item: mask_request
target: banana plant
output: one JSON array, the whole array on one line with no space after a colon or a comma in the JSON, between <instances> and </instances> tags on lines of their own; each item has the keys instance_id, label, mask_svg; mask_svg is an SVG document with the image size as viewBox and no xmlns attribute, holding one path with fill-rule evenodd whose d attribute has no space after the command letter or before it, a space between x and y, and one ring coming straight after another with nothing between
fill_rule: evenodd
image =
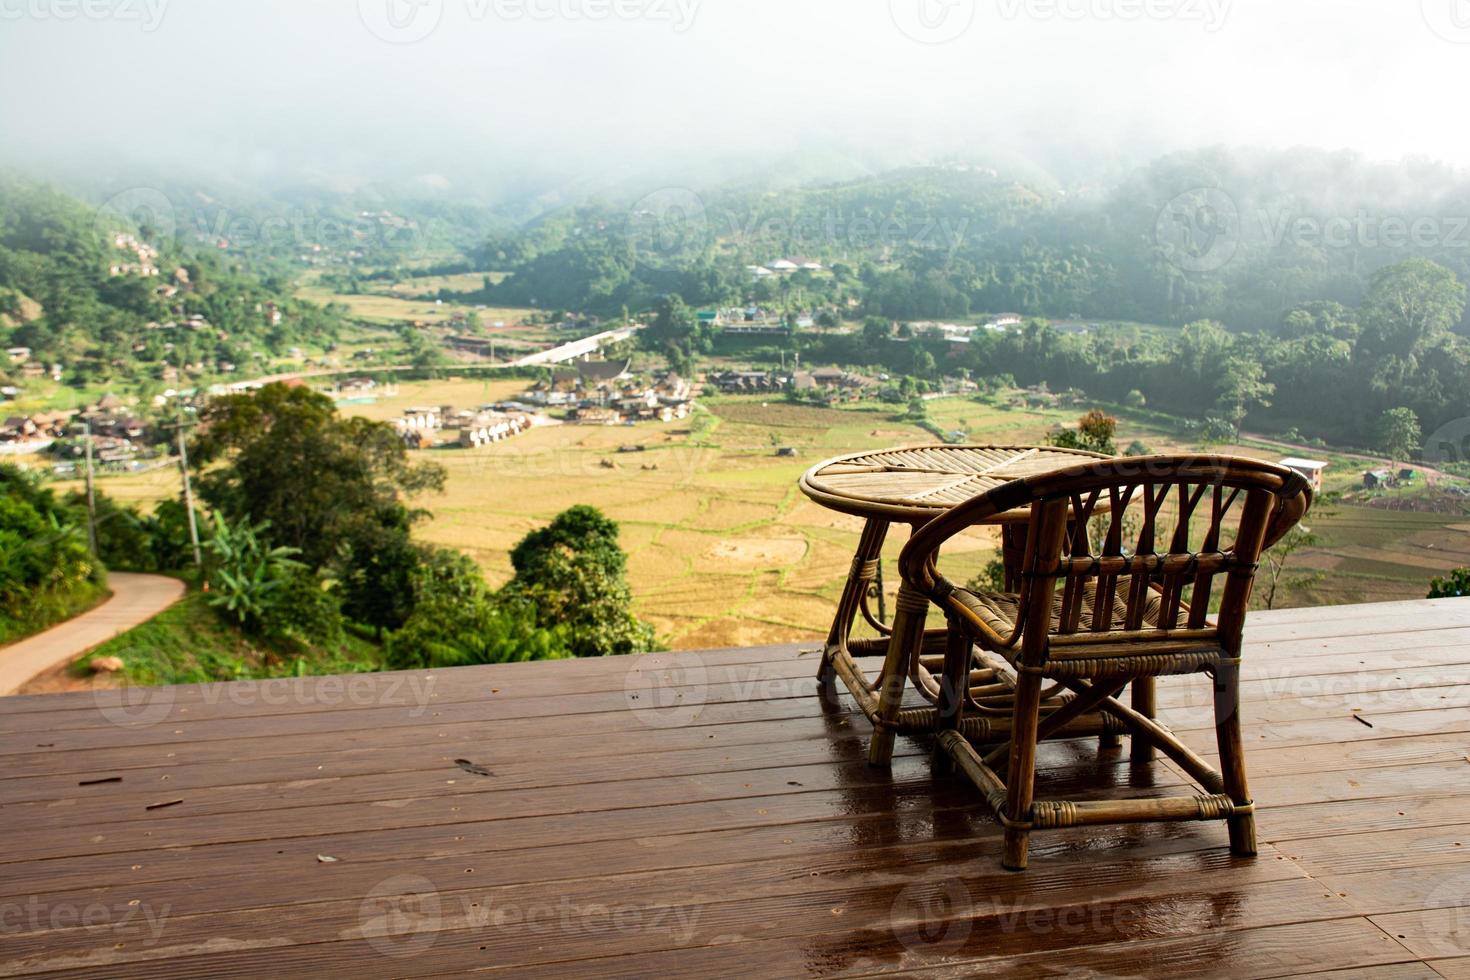
<instances>
[{"instance_id":1,"label":"banana plant","mask_svg":"<svg viewBox=\"0 0 1470 980\"><path fill-rule=\"evenodd\" d=\"M241 626L256 622L270 609L291 571L305 567L293 559L300 549L285 547L269 547L262 538L270 526L269 521L254 525L245 520L231 526L217 513L213 516L214 534L208 545L214 567L214 587L210 600L211 605L234 617Z\"/></svg>"}]
</instances>

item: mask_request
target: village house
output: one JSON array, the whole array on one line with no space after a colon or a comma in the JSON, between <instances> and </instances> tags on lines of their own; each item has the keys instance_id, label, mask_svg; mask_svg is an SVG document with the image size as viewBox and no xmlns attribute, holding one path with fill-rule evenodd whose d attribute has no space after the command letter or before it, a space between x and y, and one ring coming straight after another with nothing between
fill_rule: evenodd
<instances>
[{"instance_id":1,"label":"village house","mask_svg":"<svg viewBox=\"0 0 1470 980\"><path fill-rule=\"evenodd\" d=\"M1323 473L1328 466L1329 462L1295 457L1281 459L1279 464L1300 473L1310 481L1314 491L1320 493L1323 488Z\"/></svg>"},{"instance_id":2,"label":"village house","mask_svg":"<svg viewBox=\"0 0 1470 980\"><path fill-rule=\"evenodd\" d=\"M791 379L771 372L751 371L726 371L709 377L707 381L723 394L742 394L779 392L785 388Z\"/></svg>"},{"instance_id":3,"label":"village house","mask_svg":"<svg viewBox=\"0 0 1470 980\"><path fill-rule=\"evenodd\" d=\"M404 410L402 416L394 423L401 433L414 432L422 433L431 432L442 427L442 417L439 407L412 407Z\"/></svg>"},{"instance_id":4,"label":"village house","mask_svg":"<svg viewBox=\"0 0 1470 980\"><path fill-rule=\"evenodd\" d=\"M571 414L571 421L581 424L616 425L623 421L621 414L616 409L593 405L577 408Z\"/></svg>"},{"instance_id":5,"label":"village house","mask_svg":"<svg viewBox=\"0 0 1470 980\"><path fill-rule=\"evenodd\" d=\"M676 374L670 372L661 377L655 385L654 389L661 401L669 402L681 402L690 400L692 389L689 382Z\"/></svg>"},{"instance_id":6,"label":"village house","mask_svg":"<svg viewBox=\"0 0 1470 980\"><path fill-rule=\"evenodd\" d=\"M478 448L484 445L500 442L520 434L532 427L531 417L524 415L506 415L495 413L481 413L468 425L461 428L459 437L460 445L466 448Z\"/></svg>"},{"instance_id":7,"label":"village house","mask_svg":"<svg viewBox=\"0 0 1470 980\"><path fill-rule=\"evenodd\" d=\"M872 386L873 382L868 378L836 368L820 368L810 371L797 371L792 378L792 387L798 391L821 390L861 390Z\"/></svg>"}]
</instances>

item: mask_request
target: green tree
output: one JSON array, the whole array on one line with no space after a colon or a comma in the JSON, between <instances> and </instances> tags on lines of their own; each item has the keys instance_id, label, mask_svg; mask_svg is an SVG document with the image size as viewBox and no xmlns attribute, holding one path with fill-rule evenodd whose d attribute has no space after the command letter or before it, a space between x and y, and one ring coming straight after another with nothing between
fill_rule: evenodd
<instances>
[{"instance_id":1,"label":"green tree","mask_svg":"<svg viewBox=\"0 0 1470 980\"><path fill-rule=\"evenodd\" d=\"M1365 351L1405 358L1417 355L1438 336L1448 332L1463 316L1466 303L1466 288L1451 271L1427 259L1414 258L1380 270L1373 276L1359 314L1363 327L1362 345Z\"/></svg>"},{"instance_id":2,"label":"green tree","mask_svg":"<svg viewBox=\"0 0 1470 980\"><path fill-rule=\"evenodd\" d=\"M652 628L638 620L631 611L631 594L625 579L626 556L618 543L618 526L592 506L578 505L557 516L548 527L529 533L511 553L515 576L500 593L503 599L524 599L536 608L538 625L544 629L565 628L568 648L577 657L630 654L651 649L655 641Z\"/></svg>"},{"instance_id":3,"label":"green tree","mask_svg":"<svg viewBox=\"0 0 1470 980\"><path fill-rule=\"evenodd\" d=\"M1230 356L1224 360L1217 386L1216 406L1220 411L1220 415L1232 425L1233 435L1237 436L1246 417L1253 408L1270 406L1269 398L1275 393L1275 385L1267 381L1265 368L1257 359L1247 356Z\"/></svg>"},{"instance_id":4,"label":"green tree","mask_svg":"<svg viewBox=\"0 0 1470 980\"><path fill-rule=\"evenodd\" d=\"M1432 580L1428 598L1432 599L1470 596L1470 568L1460 568L1453 571L1443 578L1437 578Z\"/></svg>"},{"instance_id":5,"label":"green tree","mask_svg":"<svg viewBox=\"0 0 1470 980\"><path fill-rule=\"evenodd\" d=\"M423 513L408 509L405 496L442 489L445 472L435 464L412 464L396 432L385 423L339 416L330 398L303 388L271 383L254 394L229 395L213 400L202 413L203 424L190 452L190 463L202 472L197 481L201 496L232 520L248 519L253 525L267 523L271 542L297 549L303 563L316 570L344 555L381 542L384 530L405 538L410 524Z\"/></svg>"},{"instance_id":6,"label":"green tree","mask_svg":"<svg viewBox=\"0 0 1470 980\"><path fill-rule=\"evenodd\" d=\"M1116 445L1114 441L1117 427L1117 419L1098 409L1092 409L1080 418L1077 429L1064 429L1051 436L1051 444L1063 448L1077 449L1109 455L1117 455Z\"/></svg>"},{"instance_id":7,"label":"green tree","mask_svg":"<svg viewBox=\"0 0 1470 980\"><path fill-rule=\"evenodd\" d=\"M490 595L479 567L465 555L441 549L427 549L410 579L414 595L413 611L401 629L387 637L388 660L393 669L412 669L566 658L570 655L565 626L546 630L539 626L533 604L519 597L500 598Z\"/></svg>"},{"instance_id":8,"label":"green tree","mask_svg":"<svg viewBox=\"0 0 1470 980\"><path fill-rule=\"evenodd\" d=\"M1385 411L1378 420L1375 432L1376 446L1386 454L1393 463L1408 460L1421 446L1422 432L1417 415L1410 408L1400 407Z\"/></svg>"}]
</instances>

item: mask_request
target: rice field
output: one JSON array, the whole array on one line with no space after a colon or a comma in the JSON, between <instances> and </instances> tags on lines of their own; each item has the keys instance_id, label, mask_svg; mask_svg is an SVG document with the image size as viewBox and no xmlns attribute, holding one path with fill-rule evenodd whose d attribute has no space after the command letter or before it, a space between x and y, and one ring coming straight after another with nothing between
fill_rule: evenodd
<instances>
[{"instance_id":1,"label":"rice field","mask_svg":"<svg viewBox=\"0 0 1470 980\"><path fill-rule=\"evenodd\" d=\"M470 553L497 586L511 576L509 552L522 537L574 504L592 504L620 523L636 613L654 624L663 643L680 650L820 639L825 634L860 532L860 522L809 503L795 485L803 470L832 455L900 444L933 443L933 435L897 417L893 406L868 405L833 410L751 397L706 400L695 418L676 422L610 427L552 425L479 450L435 449L418 454L447 468L447 491L415 501L434 513L417 531L419 539ZM1312 521L1327 543L1297 558L1287 577L1323 576L1287 594L1281 605L1359 602L1424 596L1429 578L1470 562L1470 516L1414 513L1347 504ZM972 442L1040 443L1057 423L1073 419L1078 410L1012 411L968 397L930 401L930 417L946 428L967 428ZM343 405L342 411L387 421L413 405L475 406L516 396L524 382L459 379L400 383L392 395L366 405ZM946 549L943 565L950 578L962 581L978 573L995 554L994 535L980 529ZM106 478L102 487L127 502L147 501L177 492L177 474L166 472ZM1124 419L1119 445L1139 438L1157 450L1191 448L1166 430ZM884 552L885 589L890 612L896 588L895 560L907 533L897 527ZM1221 447L1250 455L1280 457L1280 446ZM1335 479L1348 482L1355 464L1345 461ZM776 456L780 447L795 448L796 459ZM623 446L642 446L643 452L619 453Z\"/></svg>"}]
</instances>

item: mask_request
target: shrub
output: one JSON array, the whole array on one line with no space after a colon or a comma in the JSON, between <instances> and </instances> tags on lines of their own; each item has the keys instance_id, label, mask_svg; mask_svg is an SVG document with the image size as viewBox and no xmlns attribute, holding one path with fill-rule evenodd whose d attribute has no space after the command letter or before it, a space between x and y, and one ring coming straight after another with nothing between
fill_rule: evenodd
<instances>
[{"instance_id":1,"label":"shrub","mask_svg":"<svg viewBox=\"0 0 1470 980\"><path fill-rule=\"evenodd\" d=\"M1432 580L1428 599L1470 596L1470 568L1460 568L1451 572L1444 578L1437 578Z\"/></svg>"},{"instance_id":2,"label":"shrub","mask_svg":"<svg viewBox=\"0 0 1470 980\"><path fill-rule=\"evenodd\" d=\"M271 646L284 652L301 652L315 648L336 646L343 641L343 619L339 600L316 575L304 568L292 568L285 576L281 586L260 616L259 635Z\"/></svg>"}]
</instances>

